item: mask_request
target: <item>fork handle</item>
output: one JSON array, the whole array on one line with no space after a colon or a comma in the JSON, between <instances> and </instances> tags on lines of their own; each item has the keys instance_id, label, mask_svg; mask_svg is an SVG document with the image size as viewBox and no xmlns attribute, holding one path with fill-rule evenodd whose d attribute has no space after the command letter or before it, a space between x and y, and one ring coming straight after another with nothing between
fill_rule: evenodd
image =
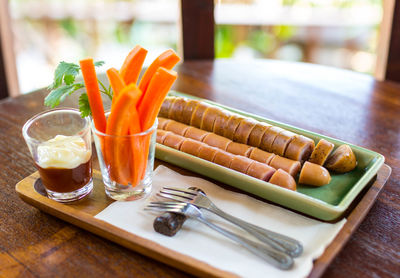
<instances>
[{"instance_id":1,"label":"fork handle","mask_svg":"<svg viewBox=\"0 0 400 278\"><path fill-rule=\"evenodd\" d=\"M276 250L266 245L262 245L253 241L231 232L227 230L208 221L199 215L196 219L209 227L214 230L224 235L234 241L238 243L247 249L254 254L268 262L273 265L281 269L286 270L291 269L294 263L293 258L285 253Z\"/></svg>"},{"instance_id":2,"label":"fork handle","mask_svg":"<svg viewBox=\"0 0 400 278\"><path fill-rule=\"evenodd\" d=\"M238 226L252 235L261 241L268 244L277 249L288 254L293 257L299 257L303 251L303 247L300 242L290 237L268 230L252 224L235 217L223 211L214 205L207 208L210 211Z\"/></svg>"}]
</instances>

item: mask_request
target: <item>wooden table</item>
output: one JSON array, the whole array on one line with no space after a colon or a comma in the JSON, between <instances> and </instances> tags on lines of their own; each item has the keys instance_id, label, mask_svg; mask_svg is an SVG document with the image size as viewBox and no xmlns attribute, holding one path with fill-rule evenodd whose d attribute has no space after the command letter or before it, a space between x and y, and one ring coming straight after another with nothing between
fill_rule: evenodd
<instances>
[{"instance_id":1,"label":"wooden table","mask_svg":"<svg viewBox=\"0 0 400 278\"><path fill-rule=\"evenodd\" d=\"M179 76L174 89L205 98L246 111L356 144L383 154L386 158L386 163L393 168L392 175L363 223L325 273L323 277L399 277L400 273L400 99L400 84L374 81L370 76L320 66L272 61L241 62L220 60L213 62L186 62L177 67ZM187 277L187 274L119 246L39 211L20 200L14 189L16 183L36 170L21 134L21 128L29 117L46 109L43 105L43 98L48 92L41 90L15 99L8 98L0 102L0 277L41 277L45 276L82 277ZM63 105L77 107L77 99L73 97ZM169 166L183 173L188 172Z\"/></svg>"}]
</instances>

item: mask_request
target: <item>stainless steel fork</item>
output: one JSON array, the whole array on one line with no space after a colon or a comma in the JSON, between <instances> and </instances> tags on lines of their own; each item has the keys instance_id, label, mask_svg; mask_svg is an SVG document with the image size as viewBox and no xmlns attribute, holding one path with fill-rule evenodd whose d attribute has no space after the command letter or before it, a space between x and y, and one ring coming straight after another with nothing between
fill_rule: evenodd
<instances>
[{"instance_id":1,"label":"stainless steel fork","mask_svg":"<svg viewBox=\"0 0 400 278\"><path fill-rule=\"evenodd\" d=\"M232 240L238 243L254 254L273 265L281 269L286 270L290 269L294 264L293 258L285 253L278 251L264 244L257 243L253 241L231 232L219 226L208 221L204 218L200 209L193 205L188 203L176 202L152 202L144 208L147 210L154 210L159 211L179 213L183 214L188 217L195 219L227 237Z\"/></svg>"},{"instance_id":2,"label":"stainless steel fork","mask_svg":"<svg viewBox=\"0 0 400 278\"><path fill-rule=\"evenodd\" d=\"M185 189L170 187L165 187L156 195L176 201L190 203L196 206L207 210L221 217L238 226L252 235L264 243L268 244L274 248L291 256L296 257L300 256L303 251L302 243L294 239L278 233L257 226L235 217L221 210L201 191L189 189Z\"/></svg>"}]
</instances>

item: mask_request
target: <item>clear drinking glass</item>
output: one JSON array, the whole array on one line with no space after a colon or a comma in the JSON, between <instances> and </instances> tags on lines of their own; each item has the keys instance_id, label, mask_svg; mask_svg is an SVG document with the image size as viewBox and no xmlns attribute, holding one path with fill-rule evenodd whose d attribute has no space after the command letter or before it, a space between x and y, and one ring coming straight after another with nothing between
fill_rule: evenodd
<instances>
[{"instance_id":1,"label":"clear drinking glass","mask_svg":"<svg viewBox=\"0 0 400 278\"><path fill-rule=\"evenodd\" d=\"M111 199L122 201L130 201L139 199L144 197L151 191L152 183L152 176L154 164L157 123L147 130L143 132L124 136L118 136L108 135L97 130L92 122L92 126L93 134L106 193ZM106 112L106 117L110 114Z\"/></svg>"},{"instance_id":2,"label":"clear drinking glass","mask_svg":"<svg viewBox=\"0 0 400 278\"><path fill-rule=\"evenodd\" d=\"M76 109L63 108L46 111L36 115L27 121L22 130L23 135L34 161L36 167L38 168L42 182L46 190L48 197L59 202L68 202L75 201L82 198L91 192L93 187L92 174L92 158L90 120L89 118L81 118L80 112Z\"/></svg>"}]
</instances>

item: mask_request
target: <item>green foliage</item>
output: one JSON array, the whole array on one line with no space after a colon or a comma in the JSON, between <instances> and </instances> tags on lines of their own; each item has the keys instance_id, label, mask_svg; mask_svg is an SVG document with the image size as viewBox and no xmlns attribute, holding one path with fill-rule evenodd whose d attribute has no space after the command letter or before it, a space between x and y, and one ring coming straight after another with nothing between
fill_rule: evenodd
<instances>
[{"instance_id":1,"label":"green foliage","mask_svg":"<svg viewBox=\"0 0 400 278\"><path fill-rule=\"evenodd\" d=\"M55 71L53 83L48 87L51 91L46 97L44 101L45 105L53 108L57 106L64 101L66 97L79 90L85 87L84 83L79 82L75 83L75 80L81 70L79 65L72 63L60 62ZM88 97L86 93L82 93L79 99L79 107L82 117L85 117L91 115L91 112ZM108 96L112 101L112 93L111 88L106 88L99 80L99 83L102 88L100 91ZM103 65L105 61L98 61L93 63L97 68Z\"/></svg>"},{"instance_id":2,"label":"green foliage","mask_svg":"<svg viewBox=\"0 0 400 278\"><path fill-rule=\"evenodd\" d=\"M87 93L82 93L79 98L79 109L81 113L81 117L83 118L91 115L91 111L88 97Z\"/></svg>"},{"instance_id":3,"label":"green foliage","mask_svg":"<svg viewBox=\"0 0 400 278\"><path fill-rule=\"evenodd\" d=\"M219 25L217 26L216 35L216 58L227 58L232 56L235 48L233 41L234 28L233 26Z\"/></svg>"}]
</instances>

